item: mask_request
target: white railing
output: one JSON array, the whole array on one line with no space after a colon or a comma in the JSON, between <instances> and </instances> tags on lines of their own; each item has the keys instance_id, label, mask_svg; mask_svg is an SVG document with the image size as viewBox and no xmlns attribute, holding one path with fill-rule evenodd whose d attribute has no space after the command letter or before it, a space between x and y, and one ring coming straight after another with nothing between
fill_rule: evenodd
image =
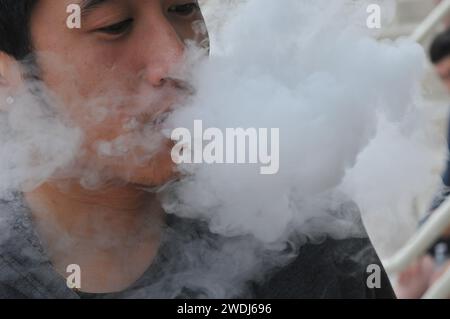
<instances>
[{"instance_id":1,"label":"white railing","mask_svg":"<svg viewBox=\"0 0 450 319\"><path fill-rule=\"evenodd\" d=\"M450 198L447 198L429 218L426 222L412 238L408 241L406 245L390 258L384 261L384 265L388 273L393 274L397 273L403 270L425 253L428 248L437 240L450 225ZM416 29L410 37L412 40L422 44L427 37L450 11L450 0L443 0L425 19ZM450 267L428 290L422 298L425 299L446 298L450 297Z\"/></svg>"},{"instance_id":2,"label":"white railing","mask_svg":"<svg viewBox=\"0 0 450 319\"><path fill-rule=\"evenodd\" d=\"M449 298L450 294L450 270L447 270L438 281L431 286L422 298L423 299L444 299Z\"/></svg>"},{"instance_id":3,"label":"white railing","mask_svg":"<svg viewBox=\"0 0 450 319\"><path fill-rule=\"evenodd\" d=\"M416 29L411 36L411 39L419 43L423 43L426 38L442 20L450 11L450 0L444 0L439 3L436 7L426 18Z\"/></svg>"},{"instance_id":4,"label":"white railing","mask_svg":"<svg viewBox=\"0 0 450 319\"><path fill-rule=\"evenodd\" d=\"M384 265L388 273L397 273L405 269L410 264L426 252L426 251L441 235L450 225L450 197L431 215L427 221L407 243L403 248L392 257L385 261Z\"/></svg>"},{"instance_id":5,"label":"white railing","mask_svg":"<svg viewBox=\"0 0 450 319\"><path fill-rule=\"evenodd\" d=\"M429 219L409 241L405 246L392 257L384 261L384 265L387 272L391 274L397 273L403 270L418 258L423 255L426 251L441 235L450 225L450 197L429 217ZM450 268L441 278L432 285L423 297L428 299L441 298L446 298L450 296Z\"/></svg>"}]
</instances>

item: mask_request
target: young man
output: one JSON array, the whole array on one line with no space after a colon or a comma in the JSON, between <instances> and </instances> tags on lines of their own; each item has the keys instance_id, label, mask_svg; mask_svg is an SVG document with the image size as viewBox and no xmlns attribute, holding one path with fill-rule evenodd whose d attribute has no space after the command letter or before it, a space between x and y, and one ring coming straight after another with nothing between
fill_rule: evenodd
<instances>
[{"instance_id":1,"label":"young man","mask_svg":"<svg viewBox=\"0 0 450 319\"><path fill-rule=\"evenodd\" d=\"M400 274L398 284L396 288L399 298L420 298L426 291L445 271L449 267L450 247L450 224L449 228L443 236L429 249L428 253ZM450 92L450 28L440 34L434 39L430 48L430 59L434 66L436 72L449 92ZM422 222L425 222L432 213L447 199L450 192L450 157L447 161L446 167L442 175L442 183L441 188L432 203L428 214ZM449 125L447 137L448 150L450 151L450 127Z\"/></svg>"},{"instance_id":2,"label":"young man","mask_svg":"<svg viewBox=\"0 0 450 319\"><path fill-rule=\"evenodd\" d=\"M187 40L201 45L207 43L207 33L198 31L203 18L196 0L0 0L0 75L5 109L14 108L15 95L27 89L30 80L42 84L55 102L56 113L83 133L82 150L69 165L35 187L24 190L17 195L23 204L14 206L3 200L1 208L6 215L13 210L9 238L0 245L0 298L107 298L136 296L149 297L167 296L164 291L150 295L134 293L152 284L167 261L175 263L183 256L172 253L174 245L179 245L177 252L183 254L183 247L191 240L211 238L211 234L193 222L166 217L157 196L142 189L163 185L176 177L170 154L171 142L160 135L147 145L136 142L146 136L147 123L155 123L177 103L191 94L188 84L175 76L181 63ZM301 258L297 258L281 269L273 270L263 281L248 282L246 292L232 297L287 298L340 298L393 297L391 285L368 238L342 240L328 239L318 244L305 244L300 251ZM82 291L71 290L66 286L67 265L79 265L82 270ZM82 20L81 28L68 28L67 23L67 7L72 4L80 5ZM127 148L110 156L101 156L97 148L103 141L119 141ZM368 265L377 264L381 270L377 287L367 286ZM190 227L198 228L195 238L172 236L173 241L164 239L168 229L181 233ZM173 297L197 297L203 294L190 288ZM37 103L41 103L39 90L33 93ZM94 188L90 183L95 176Z\"/></svg>"}]
</instances>

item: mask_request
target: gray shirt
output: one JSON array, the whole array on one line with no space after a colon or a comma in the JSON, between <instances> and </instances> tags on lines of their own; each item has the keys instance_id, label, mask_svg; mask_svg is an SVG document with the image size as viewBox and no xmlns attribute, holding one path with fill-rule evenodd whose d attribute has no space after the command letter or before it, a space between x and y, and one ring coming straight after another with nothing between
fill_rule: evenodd
<instances>
[{"instance_id":1,"label":"gray shirt","mask_svg":"<svg viewBox=\"0 0 450 319\"><path fill-rule=\"evenodd\" d=\"M68 289L65 279L56 272L49 261L34 229L27 207L20 201L2 201L0 205L1 216L4 220L0 223L2 236L0 240L0 298L78 299L83 298L221 298L289 298L395 298L388 278L375 251L368 238L354 238L338 240L327 237L320 241L314 243L307 241L298 248L286 246L282 251L273 252L265 250L252 242L251 238L224 238L209 232L204 223L170 216L162 243L156 258L144 275L125 292L106 294L88 294ZM367 284L368 273L367 266L373 264L379 265L381 269L381 284L379 288L370 288ZM247 257L252 254L252 262L247 262ZM259 258L257 264L253 261Z\"/></svg>"}]
</instances>

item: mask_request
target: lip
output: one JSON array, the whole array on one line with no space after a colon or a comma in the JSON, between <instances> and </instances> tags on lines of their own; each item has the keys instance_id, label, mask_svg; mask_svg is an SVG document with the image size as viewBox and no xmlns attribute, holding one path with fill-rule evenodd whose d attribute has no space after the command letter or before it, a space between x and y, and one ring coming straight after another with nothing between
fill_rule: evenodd
<instances>
[{"instance_id":1,"label":"lip","mask_svg":"<svg viewBox=\"0 0 450 319\"><path fill-rule=\"evenodd\" d=\"M184 95L189 96L195 95L196 91L195 87L186 81L173 81L175 82L171 85L179 92L184 92Z\"/></svg>"},{"instance_id":2,"label":"lip","mask_svg":"<svg viewBox=\"0 0 450 319\"><path fill-rule=\"evenodd\" d=\"M176 109L175 105L179 102L172 100L171 103L165 103L167 104L156 112L140 112L134 115L127 115L128 122L130 119L134 119L141 127L145 127L149 128L153 130L159 130L163 129L163 125L164 123L174 111Z\"/></svg>"},{"instance_id":3,"label":"lip","mask_svg":"<svg viewBox=\"0 0 450 319\"><path fill-rule=\"evenodd\" d=\"M182 102L186 100L191 96L195 95L195 89L191 86L185 83L181 84L178 84L175 86L176 90L161 100L169 101L166 105L153 114L152 115L149 124L158 128L160 128L162 125L169 117L177 107L181 106Z\"/></svg>"},{"instance_id":4,"label":"lip","mask_svg":"<svg viewBox=\"0 0 450 319\"><path fill-rule=\"evenodd\" d=\"M160 129L162 125L173 112L173 111L181 106L187 99L195 94L195 88L186 82L174 81L164 89L158 93L159 97L149 104L148 103L139 103L139 102L144 102L144 97L140 98L136 101L141 105L131 109L129 108L123 108L122 114L124 117L125 123L133 119L137 121L140 125L149 126Z\"/></svg>"},{"instance_id":5,"label":"lip","mask_svg":"<svg viewBox=\"0 0 450 319\"><path fill-rule=\"evenodd\" d=\"M160 128L162 125L179 105L181 101L186 100L184 99L188 96L182 96L179 94L175 95L177 96L171 96L164 100L168 101L170 101L163 104L166 104L162 107L156 112L151 115L150 119L145 123L147 123L155 127Z\"/></svg>"}]
</instances>

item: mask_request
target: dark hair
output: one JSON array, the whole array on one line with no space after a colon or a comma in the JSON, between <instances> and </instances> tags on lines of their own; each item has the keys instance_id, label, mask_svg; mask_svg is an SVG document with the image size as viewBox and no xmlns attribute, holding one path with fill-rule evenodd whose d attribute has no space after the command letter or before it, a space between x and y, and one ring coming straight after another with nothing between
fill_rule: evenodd
<instances>
[{"instance_id":1,"label":"dark hair","mask_svg":"<svg viewBox=\"0 0 450 319\"><path fill-rule=\"evenodd\" d=\"M439 63L441 61L447 57L450 56L450 28L445 31L439 34L433 41L430 50L430 58L432 63L435 64Z\"/></svg>"},{"instance_id":2,"label":"dark hair","mask_svg":"<svg viewBox=\"0 0 450 319\"><path fill-rule=\"evenodd\" d=\"M0 0L0 50L17 59L17 60L21 60L28 56L32 51L32 47L30 33L30 19L33 8L38 0Z\"/></svg>"}]
</instances>

